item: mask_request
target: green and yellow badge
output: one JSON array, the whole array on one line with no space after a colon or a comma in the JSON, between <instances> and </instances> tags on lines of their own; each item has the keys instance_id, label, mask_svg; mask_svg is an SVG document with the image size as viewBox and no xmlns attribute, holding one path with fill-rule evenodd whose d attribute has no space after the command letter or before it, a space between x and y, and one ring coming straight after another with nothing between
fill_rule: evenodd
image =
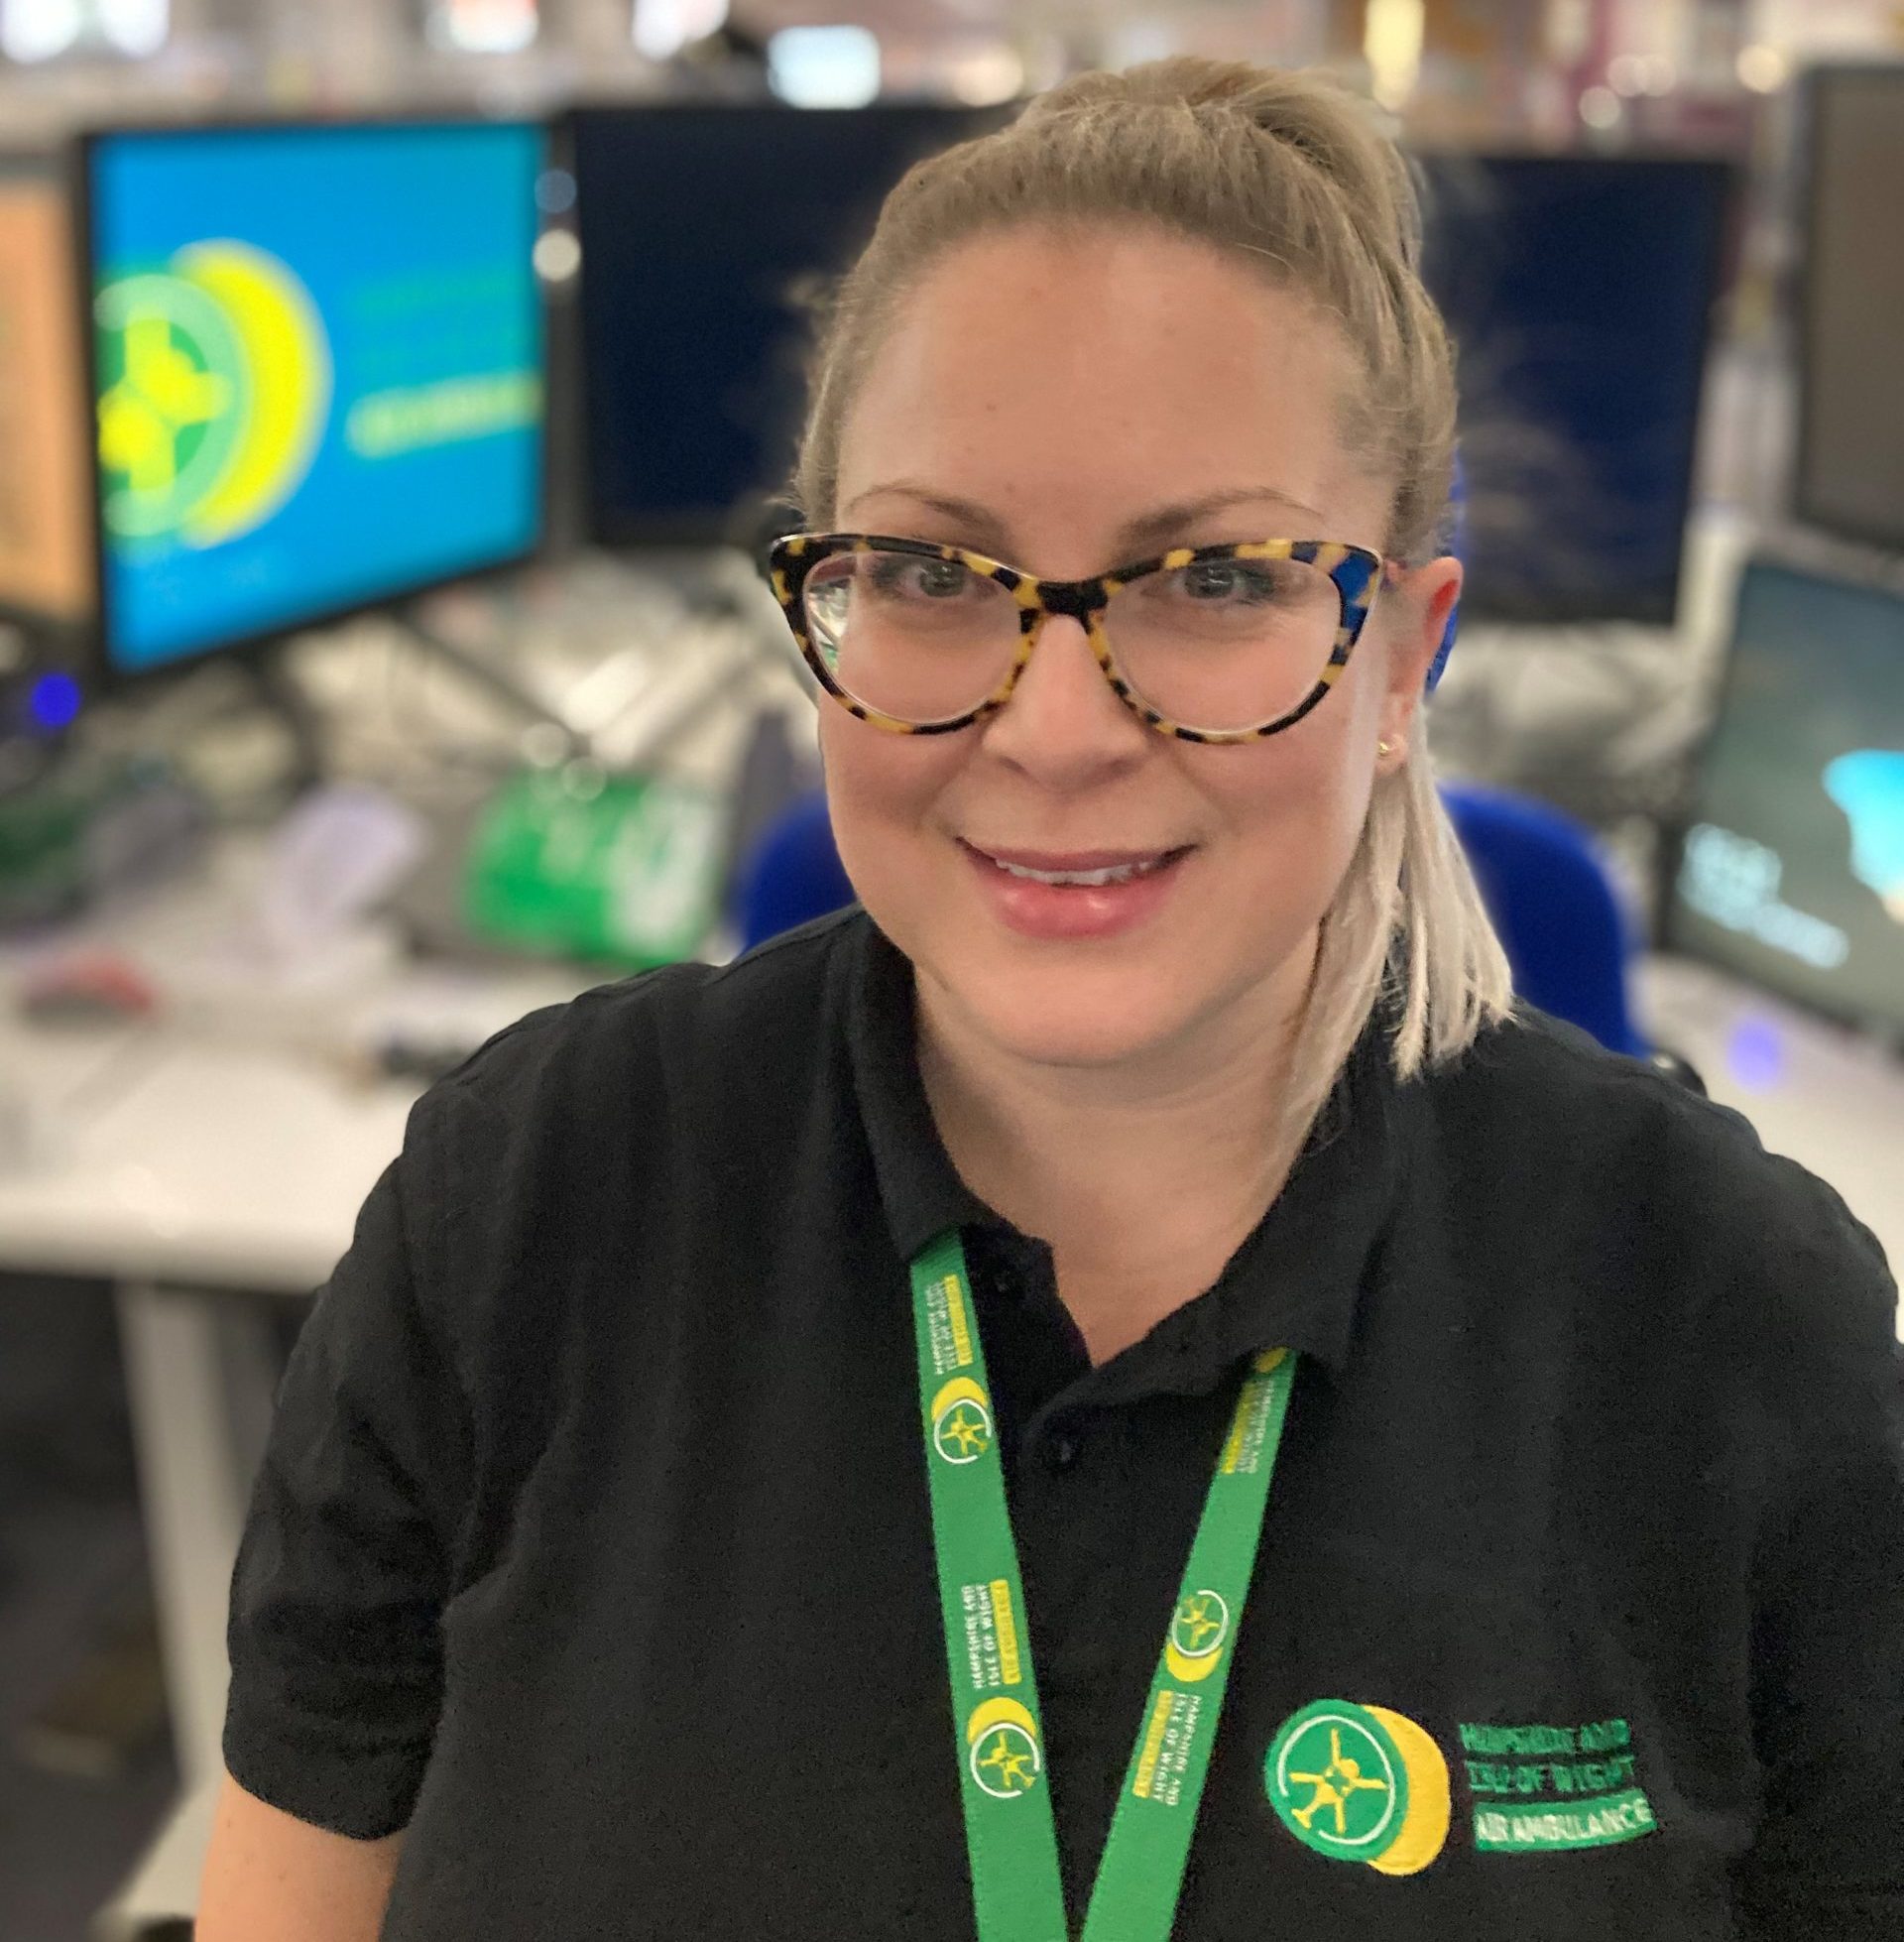
<instances>
[{"instance_id":1,"label":"green and yellow badge","mask_svg":"<svg viewBox=\"0 0 1904 1942\"><path fill-rule=\"evenodd\" d=\"M1329 1699L1312 1702L1285 1721L1272 1742L1265 1760L1265 1787L1281 1824L1305 1846L1330 1859L1363 1863L1388 1876L1408 1876L1427 1868L1445 1846L1452 1813L1447 1761L1427 1731L1402 1715L1377 1706Z\"/></svg>"},{"instance_id":2,"label":"green and yellow badge","mask_svg":"<svg viewBox=\"0 0 1904 1942\"><path fill-rule=\"evenodd\" d=\"M1201 1589L1185 1596L1176 1608L1164 1654L1170 1673L1181 1682L1194 1683L1206 1679L1217 1669L1231 1629L1231 1616L1225 1600L1213 1589Z\"/></svg>"},{"instance_id":3,"label":"green and yellow badge","mask_svg":"<svg viewBox=\"0 0 1904 1942\"><path fill-rule=\"evenodd\" d=\"M938 1391L931 1402L933 1444L939 1455L950 1464L961 1465L972 1463L993 1447L994 1427L988 1397L979 1384L968 1378L956 1378Z\"/></svg>"},{"instance_id":4,"label":"green and yellow badge","mask_svg":"<svg viewBox=\"0 0 1904 1942\"><path fill-rule=\"evenodd\" d=\"M986 1700L974 1709L965 1725L972 1777L985 1792L998 1799L1013 1799L1033 1790L1043 1767L1036 1720L1027 1708L1015 1700L1000 1697Z\"/></svg>"}]
</instances>

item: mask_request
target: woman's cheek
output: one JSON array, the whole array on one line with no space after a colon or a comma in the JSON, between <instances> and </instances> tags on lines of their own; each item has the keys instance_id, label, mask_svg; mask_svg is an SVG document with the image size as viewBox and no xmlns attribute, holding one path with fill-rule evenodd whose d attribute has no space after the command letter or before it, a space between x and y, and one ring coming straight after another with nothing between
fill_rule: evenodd
<instances>
[{"instance_id":1,"label":"woman's cheek","mask_svg":"<svg viewBox=\"0 0 1904 1942\"><path fill-rule=\"evenodd\" d=\"M951 770L956 768L956 737L905 737L875 728L831 706L820 727L820 742L831 823L842 862L863 903L879 918L883 907L902 896L907 879L925 865L934 838L928 831L929 817Z\"/></svg>"}]
</instances>

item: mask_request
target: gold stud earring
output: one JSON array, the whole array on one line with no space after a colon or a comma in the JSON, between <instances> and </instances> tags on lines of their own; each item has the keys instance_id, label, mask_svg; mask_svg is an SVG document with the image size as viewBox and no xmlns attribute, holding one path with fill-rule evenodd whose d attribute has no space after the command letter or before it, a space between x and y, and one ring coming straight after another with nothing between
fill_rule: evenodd
<instances>
[{"instance_id":1,"label":"gold stud earring","mask_svg":"<svg viewBox=\"0 0 1904 1942\"><path fill-rule=\"evenodd\" d=\"M1378 755L1383 758L1388 757L1393 751L1393 746L1388 740L1379 740L1378 745Z\"/></svg>"}]
</instances>

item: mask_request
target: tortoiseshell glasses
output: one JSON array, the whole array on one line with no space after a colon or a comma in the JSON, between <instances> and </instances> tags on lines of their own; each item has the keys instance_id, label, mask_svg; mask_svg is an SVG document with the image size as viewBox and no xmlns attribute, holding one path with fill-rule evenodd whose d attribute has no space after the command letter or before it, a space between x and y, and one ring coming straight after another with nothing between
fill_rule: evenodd
<instances>
[{"instance_id":1,"label":"tortoiseshell glasses","mask_svg":"<svg viewBox=\"0 0 1904 1942\"><path fill-rule=\"evenodd\" d=\"M1241 744L1292 727L1320 703L1351 659L1377 592L1400 569L1370 549L1340 543L1279 540L1179 548L1088 580L1046 581L976 552L916 540L860 534L788 535L771 548L772 583L802 653L825 689L859 718L895 732L932 735L961 729L1004 706L1029 660L1047 615L1078 618L1111 688L1142 720L1161 733L1196 742Z\"/></svg>"}]
</instances>

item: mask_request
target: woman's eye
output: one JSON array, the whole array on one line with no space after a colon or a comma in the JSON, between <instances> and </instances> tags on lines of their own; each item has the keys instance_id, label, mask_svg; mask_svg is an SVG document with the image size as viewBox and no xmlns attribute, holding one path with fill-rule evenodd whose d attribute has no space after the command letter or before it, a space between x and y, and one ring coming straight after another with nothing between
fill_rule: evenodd
<instances>
[{"instance_id":1,"label":"woman's eye","mask_svg":"<svg viewBox=\"0 0 1904 1942\"><path fill-rule=\"evenodd\" d=\"M960 562L940 560L890 559L879 562L874 569L874 581L880 592L903 598L949 599L965 593L973 579L970 569Z\"/></svg>"},{"instance_id":2,"label":"woman's eye","mask_svg":"<svg viewBox=\"0 0 1904 1942\"><path fill-rule=\"evenodd\" d=\"M1274 574L1235 561L1215 560L1194 563L1182 571L1182 586L1188 596L1198 602L1251 604L1269 601L1277 597L1278 587Z\"/></svg>"}]
</instances>

